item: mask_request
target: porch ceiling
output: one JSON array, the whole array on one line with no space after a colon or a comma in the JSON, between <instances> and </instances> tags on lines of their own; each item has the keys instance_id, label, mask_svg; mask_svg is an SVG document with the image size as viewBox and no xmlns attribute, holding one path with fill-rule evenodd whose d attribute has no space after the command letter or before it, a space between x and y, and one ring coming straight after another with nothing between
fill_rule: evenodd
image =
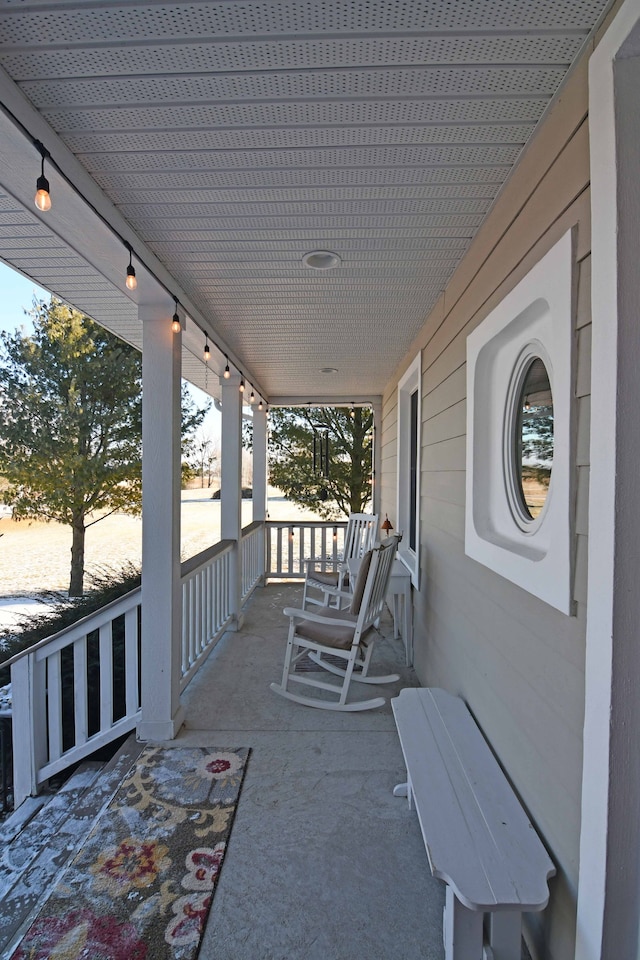
<instances>
[{"instance_id":1,"label":"porch ceiling","mask_svg":"<svg viewBox=\"0 0 640 960\"><path fill-rule=\"evenodd\" d=\"M252 0L81 2L77 0L0 0L0 90L14 83L52 129L31 130L73 181L72 153L127 224L134 249L144 262L162 264L175 292L266 397L364 399L381 393L470 243L537 124L609 1L605 0L361 0ZM50 214L38 215L31 201L40 157L4 117L0 134L0 254L3 259L136 344L141 342L134 304L121 287L126 258L105 241L88 254L85 235L55 200ZM184 374L204 387L200 332L191 325L186 336ZM335 250L342 262L329 271L315 271L303 265L302 257L311 250ZM15 97L11 112L28 116Z\"/></svg>"}]
</instances>

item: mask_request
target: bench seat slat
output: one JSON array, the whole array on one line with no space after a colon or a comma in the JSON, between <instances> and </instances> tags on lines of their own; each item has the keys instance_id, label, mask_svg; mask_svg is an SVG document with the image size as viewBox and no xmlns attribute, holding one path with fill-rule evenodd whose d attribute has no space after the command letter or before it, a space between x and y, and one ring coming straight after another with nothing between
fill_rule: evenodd
<instances>
[{"instance_id":1,"label":"bench seat slat","mask_svg":"<svg viewBox=\"0 0 640 960\"><path fill-rule=\"evenodd\" d=\"M547 879L555 873L554 866L480 731L462 700L436 688L404 689L392 704L419 820L432 872L451 886L461 903L473 910L542 910L549 897Z\"/></svg>"}]
</instances>

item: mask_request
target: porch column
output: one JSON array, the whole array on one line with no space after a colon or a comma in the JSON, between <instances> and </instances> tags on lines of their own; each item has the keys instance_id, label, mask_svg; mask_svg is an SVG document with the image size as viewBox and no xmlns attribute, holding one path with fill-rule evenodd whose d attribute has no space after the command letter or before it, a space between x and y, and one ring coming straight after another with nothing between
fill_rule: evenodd
<instances>
[{"instance_id":1,"label":"porch column","mask_svg":"<svg viewBox=\"0 0 640 960\"><path fill-rule=\"evenodd\" d=\"M640 671L638 566L640 442L636 412L640 403L638 319L640 312L640 285L637 267L637 227L640 216L640 189L637 174L640 157L640 122L637 109L637 94L640 78L640 1L626 0L591 58L589 72L589 122L598 135L590 137L592 222L592 371L587 620L586 636L584 744L576 960L640 957L640 752L640 700L636 686Z\"/></svg>"},{"instance_id":2,"label":"porch column","mask_svg":"<svg viewBox=\"0 0 640 960\"><path fill-rule=\"evenodd\" d=\"M265 521L267 509L267 416L265 410L254 409L253 416L253 478L252 482L253 500L253 521Z\"/></svg>"},{"instance_id":3,"label":"porch column","mask_svg":"<svg viewBox=\"0 0 640 960\"><path fill-rule=\"evenodd\" d=\"M140 740L162 740L174 738L183 721L183 711L179 704L181 664L180 502L180 465L181 414L180 407L181 335L172 333L169 311L140 306L139 313L143 329L143 455L142 478L143 491L142 582L142 632L141 687L142 714L137 733Z\"/></svg>"},{"instance_id":4,"label":"porch column","mask_svg":"<svg viewBox=\"0 0 640 960\"><path fill-rule=\"evenodd\" d=\"M228 379L221 379L222 404L221 417L221 540L234 540L236 544L232 559L230 573L230 610L235 622L235 629L239 629L242 623L241 612L241 554L240 549L241 525L241 487L242 471L241 466L242 444L241 440L242 422L242 395L239 390L240 378L237 374Z\"/></svg>"}]
</instances>

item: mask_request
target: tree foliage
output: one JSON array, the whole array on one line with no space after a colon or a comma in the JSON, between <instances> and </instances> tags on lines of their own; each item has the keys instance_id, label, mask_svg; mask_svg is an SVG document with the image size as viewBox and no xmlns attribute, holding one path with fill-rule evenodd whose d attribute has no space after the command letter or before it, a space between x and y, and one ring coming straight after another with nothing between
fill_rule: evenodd
<instances>
[{"instance_id":1,"label":"tree foliage","mask_svg":"<svg viewBox=\"0 0 640 960\"><path fill-rule=\"evenodd\" d=\"M301 506L310 508L326 519L336 519L351 512L363 512L371 498L373 413L369 409L363 408L298 407L294 408L272 408L270 413L269 468L270 482L281 490L290 499ZM320 463L318 442L327 433L329 445L329 464L328 475L324 476ZM314 467L314 435L316 439L315 472Z\"/></svg>"},{"instance_id":2,"label":"tree foliage","mask_svg":"<svg viewBox=\"0 0 640 960\"><path fill-rule=\"evenodd\" d=\"M114 512L139 513L141 505L141 422L142 413L141 354L84 315L53 298L50 303L35 300L31 314L33 334L2 332L0 342L0 472L8 486L1 495L2 501L12 506L14 517L57 521L72 527L70 597L83 595L85 529ZM188 434L194 432L206 411L198 411L191 403L184 416Z\"/></svg>"},{"instance_id":3,"label":"tree foliage","mask_svg":"<svg viewBox=\"0 0 640 960\"><path fill-rule=\"evenodd\" d=\"M0 362L0 470L9 485L2 495L4 502L12 505L14 518L52 519L72 527L73 535L70 587L70 596L81 596L84 567L84 537L87 526L113 511L138 512L141 496L141 363L139 354L81 313L52 298L51 303L35 302L31 314L34 330L32 335L2 332Z\"/></svg>"}]
</instances>

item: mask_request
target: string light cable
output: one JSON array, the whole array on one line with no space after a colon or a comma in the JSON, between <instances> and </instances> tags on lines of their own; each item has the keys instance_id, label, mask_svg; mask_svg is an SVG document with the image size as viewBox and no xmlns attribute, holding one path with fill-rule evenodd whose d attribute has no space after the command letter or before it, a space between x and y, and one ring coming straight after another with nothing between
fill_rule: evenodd
<instances>
[{"instance_id":1,"label":"string light cable","mask_svg":"<svg viewBox=\"0 0 640 960\"><path fill-rule=\"evenodd\" d=\"M132 245L71 179L44 144L36 138L17 115L4 103L0 103L0 109L22 133L38 152L41 161L40 172L36 182L36 193L35 202L38 209L45 213L51 209L50 183L45 174L45 160L49 165L94 215L124 247L129 255L129 262L126 269L125 283L128 289L133 290L137 287L136 271L133 262L133 257L155 281L175 301L176 309L172 319L172 328L176 331L175 321L177 317L179 329L183 329L177 311L179 300L154 270L150 268L134 249ZM228 354L220 347L215 338L211 338L213 344L220 354L225 357L226 363L223 375L226 380L230 378L229 359ZM208 341L209 335L197 320L189 313L191 321L204 336L206 341L205 350L209 347ZM244 389L245 375L240 367L233 363L241 377L241 393Z\"/></svg>"}]
</instances>

